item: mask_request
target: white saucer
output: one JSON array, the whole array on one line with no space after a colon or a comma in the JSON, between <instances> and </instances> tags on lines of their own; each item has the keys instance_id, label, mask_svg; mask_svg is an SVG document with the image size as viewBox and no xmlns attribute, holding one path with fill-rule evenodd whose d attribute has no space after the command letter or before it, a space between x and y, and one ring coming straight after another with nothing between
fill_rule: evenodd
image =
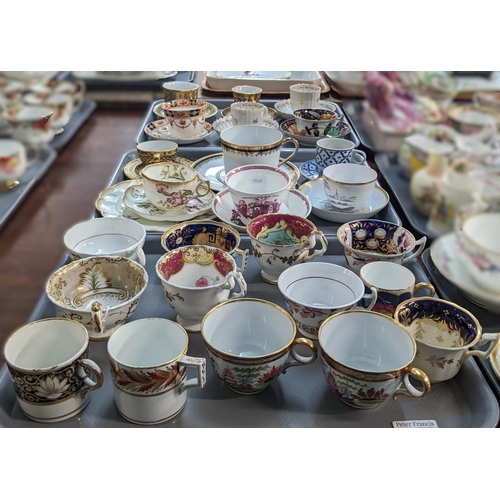
<instances>
[{"instance_id":1,"label":"white saucer","mask_svg":"<svg viewBox=\"0 0 500 500\"><path fill-rule=\"evenodd\" d=\"M246 232L246 224L239 221L238 216L234 217L233 212L235 206L229 190L227 187L216 195L212 204L212 209L215 215L222 221L241 232ZM291 213L305 218L310 214L312 206L310 202L306 196L298 190L290 190L286 203L283 203L280 208L280 213Z\"/></svg>"},{"instance_id":2,"label":"white saucer","mask_svg":"<svg viewBox=\"0 0 500 500\"><path fill-rule=\"evenodd\" d=\"M388 205L389 201L389 196L387 192L377 185L368 202L366 208L358 211L344 212L333 209L324 192L323 178L319 178L306 182L301 185L299 189L309 200L312 206L312 213L322 219L333 222L340 223L349 222L355 220L371 218Z\"/></svg>"},{"instance_id":3,"label":"white saucer","mask_svg":"<svg viewBox=\"0 0 500 500\"><path fill-rule=\"evenodd\" d=\"M287 119L294 119L293 111L291 105L291 99L285 99L277 102L274 106L274 108L282 118ZM321 100L318 103L317 108L335 112L339 117L343 117L344 115L339 105L331 101Z\"/></svg>"},{"instance_id":4,"label":"white saucer","mask_svg":"<svg viewBox=\"0 0 500 500\"><path fill-rule=\"evenodd\" d=\"M231 116L225 117L220 118L213 122L213 126L216 132L220 135L221 132L226 129L234 126L233 121ZM274 129L278 129L280 125L276 121L269 118L265 117L263 121L262 126Z\"/></svg>"},{"instance_id":5,"label":"white saucer","mask_svg":"<svg viewBox=\"0 0 500 500\"><path fill-rule=\"evenodd\" d=\"M141 183L130 187L125 190L122 201L126 208L134 212L138 215L146 219L158 222L163 222L167 221L176 222L183 222L204 214L210 210L215 195L211 190L204 196L197 198L193 198L185 207L182 211L174 213L169 213L158 208L149 201Z\"/></svg>"},{"instance_id":6,"label":"white saucer","mask_svg":"<svg viewBox=\"0 0 500 500\"><path fill-rule=\"evenodd\" d=\"M338 133L337 135L319 136L306 136L298 134L296 123L295 119L289 119L281 122L280 126L280 130L287 136L294 138L301 144L307 146L316 146L317 141L322 138L329 137L335 137L342 138L346 136L351 133L351 128L346 122L342 122L339 124Z\"/></svg>"},{"instance_id":7,"label":"white saucer","mask_svg":"<svg viewBox=\"0 0 500 500\"><path fill-rule=\"evenodd\" d=\"M163 139L173 141L180 145L184 145L199 142L205 139L214 132L212 124L205 122L203 131L196 135L196 136L185 139L180 139L174 136L166 120L158 120L148 124L145 128L144 131L147 135L155 139Z\"/></svg>"},{"instance_id":8,"label":"white saucer","mask_svg":"<svg viewBox=\"0 0 500 500\"><path fill-rule=\"evenodd\" d=\"M213 104L207 101L207 106L205 114L205 119L211 118L212 117L216 115L218 111L218 108ZM162 101L153 107L153 112L154 114L162 119L165 118L164 109L163 111L162 105L165 103Z\"/></svg>"},{"instance_id":9,"label":"white saucer","mask_svg":"<svg viewBox=\"0 0 500 500\"><path fill-rule=\"evenodd\" d=\"M219 191L225 188L225 175L223 153L216 153L201 158L193 163L191 167L198 171L203 179L210 181L210 188L214 191ZM289 174L292 178L293 187L299 181L300 174L299 170L292 162L288 161L279 167L279 168Z\"/></svg>"},{"instance_id":10,"label":"white saucer","mask_svg":"<svg viewBox=\"0 0 500 500\"><path fill-rule=\"evenodd\" d=\"M484 308L493 313L500 314L500 297L479 288L470 277L468 270L464 268L458 255L459 244L455 233L449 233L434 240L430 247L430 252L432 260L438 270L443 276L460 290L470 301L479 306Z\"/></svg>"},{"instance_id":11,"label":"white saucer","mask_svg":"<svg viewBox=\"0 0 500 500\"><path fill-rule=\"evenodd\" d=\"M122 217L134 220L142 225L146 231L153 232L164 232L174 226L177 222L168 221L162 222L155 222L141 217L124 206L123 201L124 192L130 187L140 185L142 181L134 180L128 180L120 182L105 189L100 193L95 203L96 210L104 217ZM211 210L195 218L201 220L212 219L216 217Z\"/></svg>"}]
</instances>

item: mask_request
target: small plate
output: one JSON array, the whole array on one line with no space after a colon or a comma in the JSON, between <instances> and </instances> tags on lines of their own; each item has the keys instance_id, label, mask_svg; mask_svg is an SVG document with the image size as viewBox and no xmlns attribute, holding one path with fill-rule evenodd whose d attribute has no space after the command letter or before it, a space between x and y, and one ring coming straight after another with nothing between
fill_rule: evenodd
<instances>
[{"instance_id":1,"label":"small plate","mask_svg":"<svg viewBox=\"0 0 500 500\"><path fill-rule=\"evenodd\" d=\"M241 232L246 232L246 224L240 221L238 215L233 213L235 206L230 191L226 188L217 194L214 199L212 205L212 209L215 215L222 221ZM280 213L291 213L305 218L310 214L312 207L310 202L306 196L298 190L293 189L289 193L287 202L282 204L280 208Z\"/></svg>"},{"instance_id":2,"label":"small plate","mask_svg":"<svg viewBox=\"0 0 500 500\"><path fill-rule=\"evenodd\" d=\"M301 164L300 168L300 172L305 178L309 180L313 180L318 178L322 176L320 174L318 171L318 166L315 160L316 159L313 159L308 161Z\"/></svg>"},{"instance_id":3,"label":"small plate","mask_svg":"<svg viewBox=\"0 0 500 500\"><path fill-rule=\"evenodd\" d=\"M270 119L274 120L278 117L278 113L275 109L268 107L267 106L268 114ZM232 108L228 107L221 111L221 116L224 117L230 118L231 116L231 109Z\"/></svg>"},{"instance_id":4,"label":"small plate","mask_svg":"<svg viewBox=\"0 0 500 500\"><path fill-rule=\"evenodd\" d=\"M274 106L274 108L281 117L285 119L294 119L294 117L291 105L291 99L285 99L277 102ZM340 106L332 101L320 100L318 102L317 108L324 109L329 111L334 112L343 119L344 115Z\"/></svg>"},{"instance_id":5,"label":"small plate","mask_svg":"<svg viewBox=\"0 0 500 500\"><path fill-rule=\"evenodd\" d=\"M130 187L126 189L123 195L123 203L129 210L146 219L158 222L163 222L167 221L176 222L183 222L204 214L211 209L212 202L214 198L214 194L211 190L204 196L197 198L193 198L185 207L185 209L178 213L172 214L158 208L149 201L141 183Z\"/></svg>"},{"instance_id":6,"label":"small plate","mask_svg":"<svg viewBox=\"0 0 500 500\"><path fill-rule=\"evenodd\" d=\"M196 160L191 166L193 168L199 172L203 179L210 181L210 188L214 191L219 191L226 188L225 181L225 174L223 157L223 153L215 153ZM282 164L279 168L289 174L292 178L292 185L295 186L299 180L300 172L296 165L289 161Z\"/></svg>"},{"instance_id":7,"label":"small plate","mask_svg":"<svg viewBox=\"0 0 500 500\"><path fill-rule=\"evenodd\" d=\"M324 192L323 178L319 178L306 182L301 185L299 189L309 200L312 206L312 213L322 219L333 222L340 223L349 222L355 220L371 218L388 205L389 201L389 196L387 192L379 186L376 187L372 195L368 201L366 209L353 212L344 212L333 209Z\"/></svg>"},{"instance_id":8,"label":"small plate","mask_svg":"<svg viewBox=\"0 0 500 500\"><path fill-rule=\"evenodd\" d=\"M185 139L176 138L171 131L167 121L165 120L158 120L148 124L145 128L144 131L147 135L155 139L164 139L173 141L180 145L184 145L199 142L205 139L215 131L210 123L205 123L203 131L196 136Z\"/></svg>"},{"instance_id":9,"label":"small plate","mask_svg":"<svg viewBox=\"0 0 500 500\"><path fill-rule=\"evenodd\" d=\"M216 115L218 111L218 108L213 104L207 101L207 105L205 117L207 119L212 117ZM153 113L157 116L161 118L165 118L165 116L163 108L161 107L164 102L159 102L158 104L153 107Z\"/></svg>"},{"instance_id":10,"label":"small plate","mask_svg":"<svg viewBox=\"0 0 500 500\"><path fill-rule=\"evenodd\" d=\"M140 173L145 166L138 157L137 158L127 163L123 168L123 172L125 176L129 179L141 179ZM175 156L168 161L186 166L192 166L192 161L182 157Z\"/></svg>"},{"instance_id":11,"label":"small plate","mask_svg":"<svg viewBox=\"0 0 500 500\"><path fill-rule=\"evenodd\" d=\"M320 136L316 137L312 136L305 136L298 134L296 123L295 119L284 120L280 125L280 129L284 134L288 136L296 139L301 144L307 146L315 146L318 140L322 138L329 137L339 137L339 138L347 136L351 131L350 126L345 122L341 122L338 129L334 129L337 131L337 135L333 135L334 130L332 130L328 136Z\"/></svg>"},{"instance_id":12,"label":"small plate","mask_svg":"<svg viewBox=\"0 0 500 500\"><path fill-rule=\"evenodd\" d=\"M497 296L479 288L470 277L468 270L464 268L457 253L459 246L456 233L449 233L434 240L430 247L431 258L434 264L443 277L458 288L466 298L475 304L495 314L500 314L500 298Z\"/></svg>"},{"instance_id":13,"label":"small plate","mask_svg":"<svg viewBox=\"0 0 500 500\"><path fill-rule=\"evenodd\" d=\"M234 126L231 115L228 117L224 117L220 118L213 122L213 126L216 132L220 135L221 132L226 129ZM278 129L279 125L277 121L271 119L266 117L263 121L262 125L266 127L274 129Z\"/></svg>"}]
</instances>

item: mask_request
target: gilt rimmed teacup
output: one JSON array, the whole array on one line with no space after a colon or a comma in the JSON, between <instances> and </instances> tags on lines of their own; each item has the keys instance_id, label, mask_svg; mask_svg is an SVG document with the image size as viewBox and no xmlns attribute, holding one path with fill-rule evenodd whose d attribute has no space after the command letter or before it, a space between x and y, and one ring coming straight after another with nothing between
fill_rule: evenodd
<instances>
[{"instance_id":1,"label":"gilt rimmed teacup","mask_svg":"<svg viewBox=\"0 0 500 500\"><path fill-rule=\"evenodd\" d=\"M268 115L267 107L261 103L249 101L233 102L230 107L231 113L231 117L233 125L262 125L266 116Z\"/></svg>"},{"instance_id":2,"label":"gilt rimmed teacup","mask_svg":"<svg viewBox=\"0 0 500 500\"><path fill-rule=\"evenodd\" d=\"M317 348L311 340L296 337L296 327L294 321L284 309L269 301L253 298L244 298L227 301L213 308L203 318L201 333L210 359L216 375L226 383L232 391L245 395L257 394L267 388L281 374L291 367L312 364L317 356ZM300 354L300 347L308 349L309 355Z\"/></svg>"},{"instance_id":3,"label":"gilt rimmed teacup","mask_svg":"<svg viewBox=\"0 0 500 500\"><path fill-rule=\"evenodd\" d=\"M170 82L166 82L161 85L164 91L164 98L165 102L170 102L175 100L186 99L197 99L198 96L199 86L198 84L192 82L178 81L174 81Z\"/></svg>"},{"instance_id":4,"label":"gilt rimmed teacup","mask_svg":"<svg viewBox=\"0 0 500 500\"><path fill-rule=\"evenodd\" d=\"M38 146L34 144L24 146L22 142L16 140L5 138L0 138L0 191L11 189L19 184L19 180L26 170L37 162L40 157L40 150ZM30 151L34 153L33 157L28 161L27 157Z\"/></svg>"},{"instance_id":5,"label":"gilt rimmed teacup","mask_svg":"<svg viewBox=\"0 0 500 500\"><path fill-rule=\"evenodd\" d=\"M177 100L166 102L161 105L173 136L179 139L188 139L194 137L205 130L205 117L207 105L206 101L199 99L177 99Z\"/></svg>"},{"instance_id":6,"label":"gilt rimmed teacup","mask_svg":"<svg viewBox=\"0 0 500 500\"><path fill-rule=\"evenodd\" d=\"M299 83L290 86L290 101L292 112L299 109L316 108L321 94L321 87L317 85L305 83Z\"/></svg>"},{"instance_id":7,"label":"gilt rimmed teacup","mask_svg":"<svg viewBox=\"0 0 500 500\"><path fill-rule=\"evenodd\" d=\"M263 91L263 89L259 87L250 85L238 85L231 88L234 101L237 102L259 102Z\"/></svg>"},{"instance_id":8,"label":"gilt rimmed teacup","mask_svg":"<svg viewBox=\"0 0 500 500\"><path fill-rule=\"evenodd\" d=\"M172 141L159 139L157 140L142 142L137 144L136 147L137 152L142 164L146 165L154 163L162 163L171 161L173 157L177 155L178 149L178 144Z\"/></svg>"},{"instance_id":9,"label":"gilt rimmed teacup","mask_svg":"<svg viewBox=\"0 0 500 500\"><path fill-rule=\"evenodd\" d=\"M53 114L53 110L46 106L37 106L25 105L27 106L9 108L5 115L11 127L11 135L12 139L17 140L25 144L31 144L44 145L49 143L55 137L55 130L51 125L50 120Z\"/></svg>"},{"instance_id":10,"label":"gilt rimmed teacup","mask_svg":"<svg viewBox=\"0 0 500 500\"><path fill-rule=\"evenodd\" d=\"M295 119L296 125L299 135L314 137L323 137L328 135L328 133L337 127L340 121L340 117L334 111L326 110L322 108L306 108L293 111L293 115Z\"/></svg>"}]
</instances>

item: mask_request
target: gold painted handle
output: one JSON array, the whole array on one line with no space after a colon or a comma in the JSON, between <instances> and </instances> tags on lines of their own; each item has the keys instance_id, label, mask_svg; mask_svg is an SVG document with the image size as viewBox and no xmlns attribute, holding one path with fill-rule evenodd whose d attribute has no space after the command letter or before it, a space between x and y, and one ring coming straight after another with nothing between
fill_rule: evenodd
<instances>
[{"instance_id":1,"label":"gold painted handle","mask_svg":"<svg viewBox=\"0 0 500 500\"><path fill-rule=\"evenodd\" d=\"M290 367L307 365L312 363L316 360L317 356L317 349L313 341L307 338L300 337L295 339L290 350L290 354L293 359L290 360L285 363L282 373L285 373L286 369ZM311 353L309 356L305 356L299 355L296 351L296 347L300 345L305 345L310 349Z\"/></svg>"},{"instance_id":2,"label":"gold painted handle","mask_svg":"<svg viewBox=\"0 0 500 500\"><path fill-rule=\"evenodd\" d=\"M279 167L288 161L290 161L297 153L299 148L299 144L297 140L293 138L286 138L282 141L281 145L282 147L284 143L291 142L294 144L295 148L294 150L289 156L278 163L277 167Z\"/></svg>"},{"instance_id":3,"label":"gold painted handle","mask_svg":"<svg viewBox=\"0 0 500 500\"><path fill-rule=\"evenodd\" d=\"M421 282L417 284L416 284L414 288L414 294L420 290L423 289L428 289L429 291L428 297L434 297L435 293L435 289L433 285L429 283L425 282Z\"/></svg>"},{"instance_id":4,"label":"gold painted handle","mask_svg":"<svg viewBox=\"0 0 500 500\"><path fill-rule=\"evenodd\" d=\"M427 375L421 370L412 366L403 377L403 382L404 388L396 391L393 396L393 399L397 399L397 395L401 394L408 397L417 398L421 398L425 396L430 392L431 388L431 383ZM423 385L423 389L421 390L416 389L412 384L409 379L410 375L420 381Z\"/></svg>"}]
</instances>

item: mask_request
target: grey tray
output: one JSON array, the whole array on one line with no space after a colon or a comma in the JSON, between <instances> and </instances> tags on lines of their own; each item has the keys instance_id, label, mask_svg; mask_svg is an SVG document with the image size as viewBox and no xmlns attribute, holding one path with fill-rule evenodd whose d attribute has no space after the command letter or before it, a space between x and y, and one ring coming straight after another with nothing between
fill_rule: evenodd
<instances>
[{"instance_id":1,"label":"grey tray","mask_svg":"<svg viewBox=\"0 0 500 500\"><path fill-rule=\"evenodd\" d=\"M440 296L445 299L457 304L467 310L477 318L485 332L496 332L500 331L500 315L494 314L475 304L462 294L458 288L444 277L435 266L432 260L429 247L422 254L422 262L428 275ZM500 381L496 376L491 367L490 361L479 358L475 358L491 385L498 399L500 400Z\"/></svg>"},{"instance_id":2,"label":"grey tray","mask_svg":"<svg viewBox=\"0 0 500 500\"><path fill-rule=\"evenodd\" d=\"M219 136L215 131L207 139L188 146L194 147L197 151L200 150L207 151L203 154L200 154L197 158L221 151L221 144ZM152 140L144 131L145 127L150 123L159 119L153 112L154 107L159 103L164 101L158 100L152 103L146 112L144 121L137 136L136 143ZM207 101L217 106L218 110L217 114L208 120L212 122L221 117L221 112L226 108L230 106L234 99L228 98L224 99L208 98ZM345 137L354 143L356 149L360 143L359 138L354 127L351 126L351 132ZM269 107L273 107L278 100L274 99L262 99L259 101ZM315 146L301 146L301 148L308 149L315 149ZM189 147L180 145L179 150ZM277 117L277 121L281 123L283 119Z\"/></svg>"},{"instance_id":3,"label":"grey tray","mask_svg":"<svg viewBox=\"0 0 500 500\"><path fill-rule=\"evenodd\" d=\"M53 139L50 144L59 153L70 141L81 127L91 115L97 107L97 103L94 101L89 99L85 99L81 108L73 114L67 125L64 128L64 132Z\"/></svg>"},{"instance_id":4,"label":"grey tray","mask_svg":"<svg viewBox=\"0 0 500 500\"><path fill-rule=\"evenodd\" d=\"M110 180L109 186L128 179L123 172L123 168L132 160L138 158L137 150L130 150L124 154ZM341 224L323 220L311 213L308 218L315 224L318 229L322 231L327 235L336 235L337 230ZM391 202L389 204L376 215L372 218L383 220L394 223L402 226L402 222ZM300 149L292 161L298 168L305 161L314 158L314 151L304 149ZM183 150L179 149L179 156L185 157L191 159L197 159L205 155L199 156L199 151L194 150L187 145ZM298 185L307 180L301 175ZM101 216L97 212L96 216ZM285 148L284 155L286 155Z\"/></svg>"},{"instance_id":5,"label":"grey tray","mask_svg":"<svg viewBox=\"0 0 500 500\"><path fill-rule=\"evenodd\" d=\"M19 206L29 192L46 172L57 156L56 150L49 146L43 146L41 150L40 160L23 174L19 180L19 185L7 191L0 192L0 230L9 218Z\"/></svg>"},{"instance_id":6,"label":"grey tray","mask_svg":"<svg viewBox=\"0 0 500 500\"><path fill-rule=\"evenodd\" d=\"M293 368L277 378L271 386L261 393L248 396L234 394L215 374L209 361L207 365L207 385L202 389L194 389L189 392L186 407L176 418L157 427L239 428L262 427L272 428L305 427L347 427L390 428L393 421L434 419L440 427L495 427L500 415L498 403L483 375L473 360L469 359L454 379L434 386L428 396L419 401L404 397L388 401L380 407L365 411L349 407L328 387L318 358L312 365ZM91 342L90 357L100 365L104 374L104 385L93 394L89 405L81 414L52 426L68 428L95 427L137 427L122 418L116 410L105 342ZM149 239L145 245L149 283L137 309L129 321L147 317L160 317L175 320L175 314L166 301L160 281L155 272L155 264L164 252L157 239ZM8 371L5 365L0 373L0 426L33 428L50 426L34 422L25 417L17 403ZM248 297L257 297L284 306L284 301L277 287L266 283L260 278L260 267L251 255L244 275L248 285ZM58 316L55 307L44 295L40 300L29 321ZM327 254L317 260L344 265L345 261L337 241L332 239ZM190 333L188 355L207 357L201 334ZM416 260L408 265L418 280L428 280L424 270ZM249 244L249 239L244 237L242 247Z\"/></svg>"}]
</instances>

